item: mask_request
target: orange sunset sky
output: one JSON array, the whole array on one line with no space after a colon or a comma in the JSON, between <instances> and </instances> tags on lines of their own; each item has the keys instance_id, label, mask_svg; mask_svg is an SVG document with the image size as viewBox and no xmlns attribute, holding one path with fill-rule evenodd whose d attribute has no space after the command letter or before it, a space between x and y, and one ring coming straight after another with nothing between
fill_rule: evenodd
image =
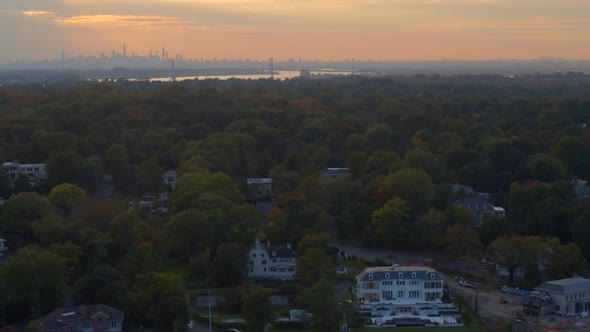
<instances>
[{"instance_id":1,"label":"orange sunset sky","mask_svg":"<svg viewBox=\"0 0 590 332\"><path fill-rule=\"evenodd\" d=\"M279 61L300 57L304 60L341 60L354 58L362 60L500 59L535 58L542 56L553 56L571 59L590 59L590 0L201 0L0 0L0 63L17 60L57 59L64 49L68 55L111 53L112 48L122 53L122 44L126 42L128 55L133 51L142 56L166 46L170 56L177 54L192 58L265 59L272 57Z\"/></svg>"}]
</instances>

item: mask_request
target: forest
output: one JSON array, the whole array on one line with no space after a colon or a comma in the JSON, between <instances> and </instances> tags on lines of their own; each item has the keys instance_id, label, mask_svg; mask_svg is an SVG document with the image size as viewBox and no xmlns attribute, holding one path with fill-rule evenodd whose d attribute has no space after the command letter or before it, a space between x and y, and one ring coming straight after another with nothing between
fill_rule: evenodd
<instances>
[{"instance_id":1,"label":"forest","mask_svg":"<svg viewBox=\"0 0 590 332\"><path fill-rule=\"evenodd\" d=\"M69 301L73 303L102 303L121 309L129 326L143 325L159 331L183 331L192 312L191 294L213 287L227 290L227 306L244 314L250 331L259 331L261 322L270 320L270 310L264 310L269 291L246 279L247 250L257 238L279 244L292 243L297 250L296 303L316 313L319 331L331 330L335 300L330 284L336 277L328 246L331 233L340 241L368 247L441 253L462 259L486 258L506 266L512 283L529 289L546 280L588 274L590 255L590 198L577 198L574 186L590 178L590 76L573 72L550 75L421 75L372 78L356 76L321 79L258 80L195 80L169 83L119 80L0 86L0 162L47 163L48 181L33 187L23 176L12 185L6 174L0 174L0 195L3 199L0 221L0 235L10 248L10 257L0 263L0 326L32 320ZM487 195L494 205L505 208L506 216L484 215L480 226L475 228L473 211L453 203L467 192L452 190L457 184ZM272 209L260 216L246 185L247 177L273 178ZM169 191L166 213L141 217L137 205L144 195ZM324 169L333 167L350 169L346 177L328 179L320 177ZM181 175L174 190L167 188L161 176L170 169ZM515 280L514 273L524 269L524 279ZM105 178L112 179L105 193Z\"/></svg>"}]
</instances>

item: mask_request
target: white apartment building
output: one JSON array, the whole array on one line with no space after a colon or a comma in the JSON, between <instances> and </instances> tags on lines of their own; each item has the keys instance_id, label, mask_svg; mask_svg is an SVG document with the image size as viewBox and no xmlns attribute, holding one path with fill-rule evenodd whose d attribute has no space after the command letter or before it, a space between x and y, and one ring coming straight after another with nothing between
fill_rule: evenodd
<instances>
[{"instance_id":1,"label":"white apartment building","mask_svg":"<svg viewBox=\"0 0 590 332\"><path fill-rule=\"evenodd\" d=\"M283 246L271 246L269 242L267 245L261 244L257 238L255 245L250 248L249 255L248 277L265 277L285 280L294 279L296 274L296 257L295 253L291 248L290 244Z\"/></svg>"},{"instance_id":2,"label":"white apartment building","mask_svg":"<svg viewBox=\"0 0 590 332\"><path fill-rule=\"evenodd\" d=\"M19 174L23 174L27 176L32 186L34 186L42 182L47 180L47 171L45 163L27 164L20 164L16 162L7 162L2 164L3 171L9 179L12 186L18 178Z\"/></svg>"}]
</instances>

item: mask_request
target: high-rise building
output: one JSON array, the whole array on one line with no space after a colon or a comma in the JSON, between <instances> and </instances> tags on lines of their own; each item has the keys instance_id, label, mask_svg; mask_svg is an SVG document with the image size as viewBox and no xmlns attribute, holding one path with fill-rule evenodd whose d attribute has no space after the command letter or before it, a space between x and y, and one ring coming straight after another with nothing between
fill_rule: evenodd
<instances>
[{"instance_id":1,"label":"high-rise building","mask_svg":"<svg viewBox=\"0 0 590 332\"><path fill-rule=\"evenodd\" d=\"M127 57L126 52L126 44L123 44L123 57L127 58L125 57Z\"/></svg>"}]
</instances>

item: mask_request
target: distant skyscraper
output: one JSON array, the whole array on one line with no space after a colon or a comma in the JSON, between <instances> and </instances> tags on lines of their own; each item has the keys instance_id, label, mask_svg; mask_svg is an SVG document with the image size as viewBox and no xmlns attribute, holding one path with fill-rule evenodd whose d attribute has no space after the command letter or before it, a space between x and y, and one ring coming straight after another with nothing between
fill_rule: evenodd
<instances>
[{"instance_id":1,"label":"distant skyscraper","mask_svg":"<svg viewBox=\"0 0 590 332\"><path fill-rule=\"evenodd\" d=\"M126 44L123 44L123 56L126 58L127 57L126 52Z\"/></svg>"},{"instance_id":2,"label":"distant skyscraper","mask_svg":"<svg viewBox=\"0 0 590 332\"><path fill-rule=\"evenodd\" d=\"M162 47L162 54L161 52L162 56L162 61L166 61L166 56L165 49L166 48Z\"/></svg>"},{"instance_id":3,"label":"distant skyscraper","mask_svg":"<svg viewBox=\"0 0 590 332\"><path fill-rule=\"evenodd\" d=\"M62 48L61 59L61 61L64 62L65 60L65 52Z\"/></svg>"}]
</instances>

